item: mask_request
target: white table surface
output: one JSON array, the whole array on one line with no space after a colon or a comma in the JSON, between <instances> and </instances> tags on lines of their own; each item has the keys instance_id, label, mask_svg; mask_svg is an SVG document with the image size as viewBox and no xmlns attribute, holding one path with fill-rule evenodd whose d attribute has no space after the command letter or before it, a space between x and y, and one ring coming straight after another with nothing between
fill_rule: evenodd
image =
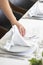
<instances>
[{"instance_id":1,"label":"white table surface","mask_svg":"<svg viewBox=\"0 0 43 65\"><path fill-rule=\"evenodd\" d=\"M6 58L0 57L0 65L29 65L28 61L26 60L22 60L16 59ZM36 21L34 22L39 21L41 20L38 20L26 19L26 20L21 18L19 21L21 22L25 21L25 22L29 21L27 22ZM32 10L33 10L33 7L38 3L36 1L35 5L34 4L32 8L29 8L31 9L27 11L27 12L23 17L27 16L28 13ZM42 20L41 21L42 23Z\"/></svg>"}]
</instances>

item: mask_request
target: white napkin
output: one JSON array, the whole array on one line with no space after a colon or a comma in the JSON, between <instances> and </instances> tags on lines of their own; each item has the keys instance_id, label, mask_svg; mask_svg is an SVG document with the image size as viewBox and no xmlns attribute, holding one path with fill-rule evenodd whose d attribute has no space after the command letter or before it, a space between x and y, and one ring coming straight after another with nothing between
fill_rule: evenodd
<instances>
[{"instance_id":1,"label":"white napkin","mask_svg":"<svg viewBox=\"0 0 43 65\"><path fill-rule=\"evenodd\" d=\"M42 3L38 1L31 7L33 8L30 8L29 13L30 17L34 16L38 16L43 17L42 15L43 13L43 3ZM41 1L42 1L43 0L41 0ZM40 14L40 15L39 16L39 14Z\"/></svg>"},{"instance_id":2,"label":"white napkin","mask_svg":"<svg viewBox=\"0 0 43 65\"><path fill-rule=\"evenodd\" d=\"M33 45L29 43L33 43L29 41L29 42L26 41L24 37L23 38L19 32L18 27L17 29L16 25L14 25L11 30L12 34L10 37L11 37L11 38L7 40L5 45L4 48L8 50L9 50L11 46L18 45L27 46L31 46Z\"/></svg>"},{"instance_id":3,"label":"white napkin","mask_svg":"<svg viewBox=\"0 0 43 65\"><path fill-rule=\"evenodd\" d=\"M37 14L42 14L43 16L43 2L41 3L40 1L42 0L40 0L37 5L38 6L37 10L40 12Z\"/></svg>"}]
</instances>

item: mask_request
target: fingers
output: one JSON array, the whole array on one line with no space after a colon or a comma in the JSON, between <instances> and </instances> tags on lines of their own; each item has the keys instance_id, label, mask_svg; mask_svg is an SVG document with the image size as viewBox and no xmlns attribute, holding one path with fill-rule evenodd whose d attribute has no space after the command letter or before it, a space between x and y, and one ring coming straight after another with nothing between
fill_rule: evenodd
<instances>
[{"instance_id":1,"label":"fingers","mask_svg":"<svg viewBox=\"0 0 43 65\"><path fill-rule=\"evenodd\" d=\"M25 28L20 24L17 25L19 31L22 36L24 36L26 32L25 33Z\"/></svg>"},{"instance_id":2,"label":"fingers","mask_svg":"<svg viewBox=\"0 0 43 65\"><path fill-rule=\"evenodd\" d=\"M25 31L24 27L21 27L20 29L20 33L23 37L25 35Z\"/></svg>"},{"instance_id":3,"label":"fingers","mask_svg":"<svg viewBox=\"0 0 43 65\"><path fill-rule=\"evenodd\" d=\"M25 34L25 29L23 28L21 29L22 35L23 37Z\"/></svg>"}]
</instances>

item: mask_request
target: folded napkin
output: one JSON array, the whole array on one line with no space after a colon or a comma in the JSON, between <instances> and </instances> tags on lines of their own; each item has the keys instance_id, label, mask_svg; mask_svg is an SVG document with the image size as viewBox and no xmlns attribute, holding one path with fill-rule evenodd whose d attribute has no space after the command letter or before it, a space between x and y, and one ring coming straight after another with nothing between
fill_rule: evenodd
<instances>
[{"instance_id":1,"label":"folded napkin","mask_svg":"<svg viewBox=\"0 0 43 65\"><path fill-rule=\"evenodd\" d=\"M22 34L20 34L18 29L15 24L11 29L6 35L8 34L9 36L6 38L5 39L4 43L6 43L4 46L5 49L9 50L11 46L17 45L26 46L31 46L33 45L29 43L32 43L29 41L28 43L25 38L20 35Z\"/></svg>"},{"instance_id":2,"label":"folded napkin","mask_svg":"<svg viewBox=\"0 0 43 65\"><path fill-rule=\"evenodd\" d=\"M39 2L41 1L43 0L41 0L39 1L38 1L34 4L32 8L30 8L29 13L30 17L34 16L43 17L43 3Z\"/></svg>"}]
</instances>

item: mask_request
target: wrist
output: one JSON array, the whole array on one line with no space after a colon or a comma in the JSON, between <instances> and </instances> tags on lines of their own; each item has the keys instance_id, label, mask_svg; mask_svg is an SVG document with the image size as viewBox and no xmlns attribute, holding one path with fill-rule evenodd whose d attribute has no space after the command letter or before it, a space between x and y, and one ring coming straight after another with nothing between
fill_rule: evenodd
<instances>
[{"instance_id":1,"label":"wrist","mask_svg":"<svg viewBox=\"0 0 43 65\"><path fill-rule=\"evenodd\" d=\"M11 19L11 25L14 26L12 25L17 25L17 19L15 18L13 19Z\"/></svg>"},{"instance_id":2,"label":"wrist","mask_svg":"<svg viewBox=\"0 0 43 65\"><path fill-rule=\"evenodd\" d=\"M17 20L15 16L14 18L11 19L11 23L13 25L11 26L16 25L18 28L20 24Z\"/></svg>"},{"instance_id":3,"label":"wrist","mask_svg":"<svg viewBox=\"0 0 43 65\"><path fill-rule=\"evenodd\" d=\"M20 24L19 23L17 20L14 20L11 24L13 25L11 26L16 25L18 28Z\"/></svg>"}]
</instances>

